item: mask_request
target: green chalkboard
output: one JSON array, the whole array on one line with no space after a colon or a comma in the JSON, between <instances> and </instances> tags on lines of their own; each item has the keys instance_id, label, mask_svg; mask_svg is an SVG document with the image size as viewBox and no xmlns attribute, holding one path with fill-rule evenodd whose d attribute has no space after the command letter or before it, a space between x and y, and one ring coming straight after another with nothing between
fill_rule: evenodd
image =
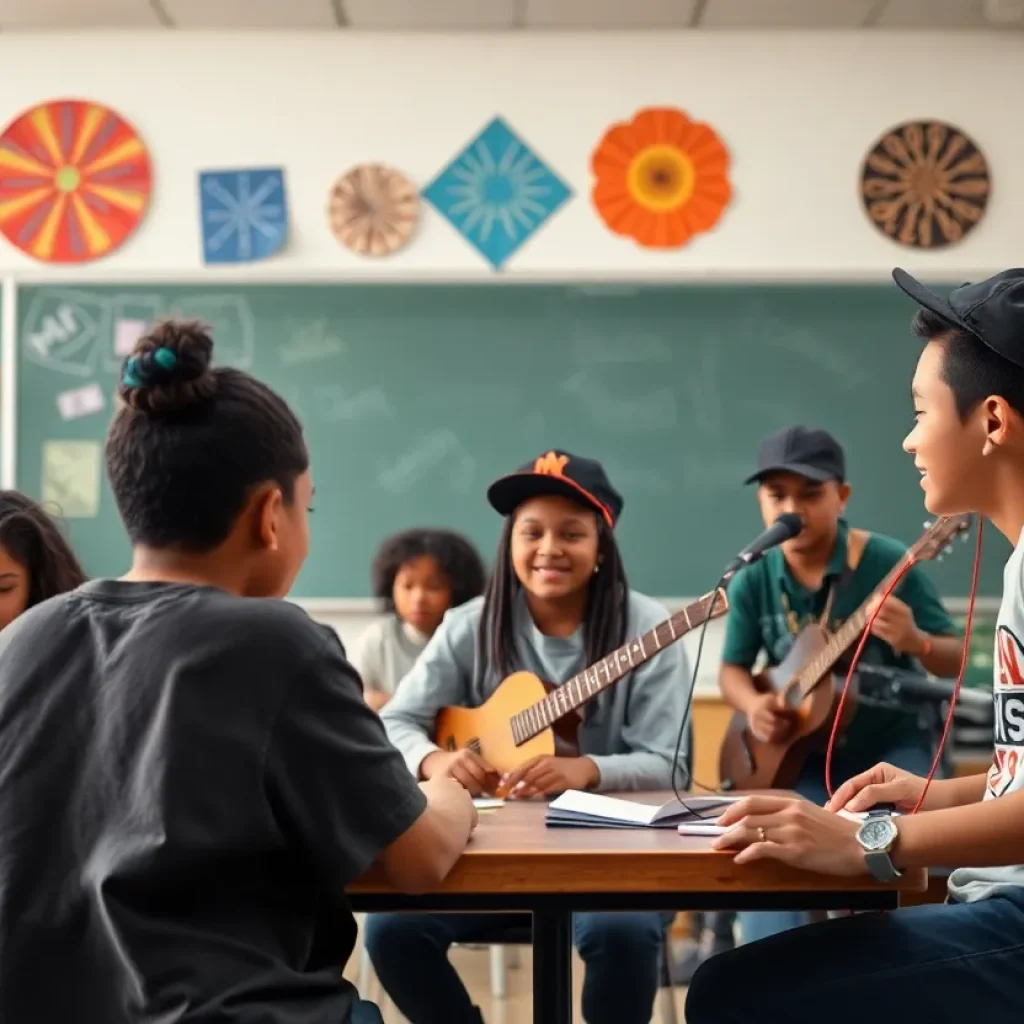
<instances>
[{"instance_id":1,"label":"green chalkboard","mask_svg":"<svg viewBox=\"0 0 1024 1024\"><path fill-rule=\"evenodd\" d=\"M849 514L857 524L913 541L925 518L916 472L899 445L912 422L909 386L919 347L908 332L912 306L890 285L842 286L258 285L246 286L25 286L18 293L17 481L24 490L64 504L72 535L90 573L113 574L124 570L128 552L107 485L97 483L99 444L110 416L117 343L136 322L172 312L198 316L214 326L219 361L244 366L277 388L297 410L307 428L317 489L312 555L295 588L298 597L362 596L368 594L368 565L377 543L389 532L415 524L449 525L468 533L490 559L499 524L483 498L489 480L554 445L601 458L627 499L619 536L633 586L658 596L693 595L712 586L723 564L761 528L753 493L742 485L762 434L794 421L825 426L846 444L854 495ZM970 548L963 545L948 562L928 568L946 595L964 595L970 580ZM983 593L998 594L1005 545L993 538L982 576ZM95 400L95 383L106 398L104 410L88 413Z\"/></svg>"}]
</instances>

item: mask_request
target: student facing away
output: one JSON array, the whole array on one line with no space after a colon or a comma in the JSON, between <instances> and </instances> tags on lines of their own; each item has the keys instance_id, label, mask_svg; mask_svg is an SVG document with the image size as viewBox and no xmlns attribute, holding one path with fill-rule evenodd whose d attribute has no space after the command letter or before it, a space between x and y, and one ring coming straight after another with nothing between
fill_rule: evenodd
<instances>
[{"instance_id":1,"label":"student facing away","mask_svg":"<svg viewBox=\"0 0 1024 1024\"><path fill-rule=\"evenodd\" d=\"M682 644L670 645L587 704L578 736L580 756L543 756L500 779L494 769L469 749L446 753L430 738L436 714L443 705L480 706L508 674L525 669L552 683L564 682L634 636L648 630L669 617L662 605L629 589L613 531L624 503L598 462L564 452L550 452L491 484L488 501L505 518L491 580L484 596L450 611L382 714L388 734L418 779L454 777L473 793L492 792L502 783L517 798L554 794L566 790L664 790L671 786L672 759L690 680ZM473 1024L482 1020L446 955L452 942L496 941L503 929L529 926L529 916L476 914L428 915L414 913L370 915L367 925L367 947L379 979L403 1015L414 1024ZM576 946L587 967L581 1010L588 1024L648 1024L656 994L658 961L663 932L673 917L672 913L577 914L574 924Z\"/></svg>"},{"instance_id":2,"label":"student facing away","mask_svg":"<svg viewBox=\"0 0 1024 1024\"><path fill-rule=\"evenodd\" d=\"M466 538L447 529L414 528L390 536L382 544L373 561L371 575L374 596L384 604L386 614L365 628L354 650L352 661L360 674L368 704L378 711L394 694L400 680L408 673L449 608L461 605L483 592L486 573L479 554Z\"/></svg>"},{"instance_id":3,"label":"student facing away","mask_svg":"<svg viewBox=\"0 0 1024 1024\"><path fill-rule=\"evenodd\" d=\"M906 547L894 538L849 527L843 514L852 489L847 481L843 449L828 432L793 425L763 439L757 471L746 483L756 483L761 513L767 526L783 513L798 512L804 523L801 533L739 572L729 586L730 605L719 680L726 701L747 715L752 732L762 740L784 740L793 723L778 694L757 691L751 670L762 650L771 666L781 663L800 630L819 623L832 633L860 606L906 553ZM905 576L878 616L860 662L915 672L927 670L939 676L956 676L962 645L929 577L917 566ZM929 771L937 744L936 714L922 720L928 709L914 708L888 710L863 705L838 741L832 765L836 785L884 760L921 775ZM751 941L809 922L810 914L797 911L740 913L742 940ZM827 801L824 750L809 755L794 790L820 805Z\"/></svg>"},{"instance_id":4,"label":"student facing away","mask_svg":"<svg viewBox=\"0 0 1024 1024\"><path fill-rule=\"evenodd\" d=\"M796 1024L928 1021L932 1024L1017 1021L1024 1003L1024 732L1019 724L1020 693L1024 683L1024 270L1015 269L952 291L947 301L897 269L895 280L920 306L913 329L925 342L912 382L916 425L902 445L914 458L929 513L941 516L974 512L986 517L1015 547L1006 565L994 649L995 757L988 775L934 781L925 792L925 778L890 764L878 764L839 787L827 809L782 797L761 794L736 803L722 818L732 828L714 844L735 851L737 864L769 858L823 874L895 880L906 868L952 867L947 902L830 921L787 932L715 957L698 969L687 996L687 1024L757 1024L771 1018ZM860 813L880 804L893 804L903 816L872 818L862 824L833 813L843 808ZM925 794L920 813L910 814Z\"/></svg>"},{"instance_id":5,"label":"student facing away","mask_svg":"<svg viewBox=\"0 0 1024 1024\"><path fill-rule=\"evenodd\" d=\"M85 581L86 577L75 554L51 517L36 503L18 491L0 491L0 629L4 628L30 608L54 596L73 590Z\"/></svg>"},{"instance_id":6,"label":"student facing away","mask_svg":"<svg viewBox=\"0 0 1024 1024\"><path fill-rule=\"evenodd\" d=\"M370 707L334 633L280 598L287 593L308 552L308 510L313 490L308 454L298 420L278 395L243 371L210 367L212 340L199 326L169 321L142 337L118 387L122 401L107 435L106 460L111 487L133 547L132 567L123 578L95 580L31 609L0 634L0 1020L110 1024L313 1024L381 1020L340 976L357 934L344 889L376 860L400 889L415 890L438 884L465 847L476 816L468 793L444 776L416 785Z\"/></svg>"}]
</instances>

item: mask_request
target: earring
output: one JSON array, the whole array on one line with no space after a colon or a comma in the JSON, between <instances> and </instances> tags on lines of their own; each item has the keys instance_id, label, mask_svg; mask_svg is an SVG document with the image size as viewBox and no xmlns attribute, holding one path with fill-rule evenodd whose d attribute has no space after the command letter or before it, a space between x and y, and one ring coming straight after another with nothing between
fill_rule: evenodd
<instances>
[{"instance_id":1,"label":"earring","mask_svg":"<svg viewBox=\"0 0 1024 1024\"><path fill-rule=\"evenodd\" d=\"M600 564L596 564L593 571L595 575L599 572L600 568Z\"/></svg>"}]
</instances>

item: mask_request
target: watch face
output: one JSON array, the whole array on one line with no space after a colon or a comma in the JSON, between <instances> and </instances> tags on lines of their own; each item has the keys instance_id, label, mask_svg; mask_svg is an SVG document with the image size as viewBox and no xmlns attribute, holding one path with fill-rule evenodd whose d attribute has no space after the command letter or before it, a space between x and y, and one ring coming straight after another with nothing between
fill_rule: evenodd
<instances>
[{"instance_id":1,"label":"watch face","mask_svg":"<svg viewBox=\"0 0 1024 1024\"><path fill-rule=\"evenodd\" d=\"M896 836L896 827L890 819L868 819L861 827L858 833L858 840L866 850L884 850Z\"/></svg>"}]
</instances>

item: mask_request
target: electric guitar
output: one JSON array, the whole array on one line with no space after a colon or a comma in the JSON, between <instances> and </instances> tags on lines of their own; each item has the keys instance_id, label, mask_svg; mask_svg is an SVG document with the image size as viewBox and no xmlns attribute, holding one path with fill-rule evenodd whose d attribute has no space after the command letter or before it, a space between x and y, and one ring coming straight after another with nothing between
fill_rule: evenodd
<instances>
[{"instance_id":1,"label":"electric guitar","mask_svg":"<svg viewBox=\"0 0 1024 1024\"><path fill-rule=\"evenodd\" d=\"M451 706L440 709L435 722L435 743L444 750L451 751L471 748L501 774L508 773L534 757L545 755L578 756L577 732L581 720L577 710L633 670L704 622L724 615L728 609L727 593L722 589L707 594L647 632L630 640L561 685L553 686L526 670L508 675L482 706L475 708Z\"/></svg>"},{"instance_id":2,"label":"electric guitar","mask_svg":"<svg viewBox=\"0 0 1024 1024\"><path fill-rule=\"evenodd\" d=\"M928 526L925 532L852 615L830 636L819 623L807 626L797 636L785 659L776 667L753 677L759 691L765 693L774 691L782 695L784 707L793 714L789 734L776 742L763 742L751 733L745 714L734 712L720 748L719 770L722 790L790 789L796 783L806 756L813 750L825 749L845 681L832 673L834 665L861 635L870 617L868 609L872 601L887 590L906 564L939 558L958 534L965 538L971 524L970 514L943 518ZM839 729L848 727L856 711L856 678L852 679Z\"/></svg>"}]
</instances>

